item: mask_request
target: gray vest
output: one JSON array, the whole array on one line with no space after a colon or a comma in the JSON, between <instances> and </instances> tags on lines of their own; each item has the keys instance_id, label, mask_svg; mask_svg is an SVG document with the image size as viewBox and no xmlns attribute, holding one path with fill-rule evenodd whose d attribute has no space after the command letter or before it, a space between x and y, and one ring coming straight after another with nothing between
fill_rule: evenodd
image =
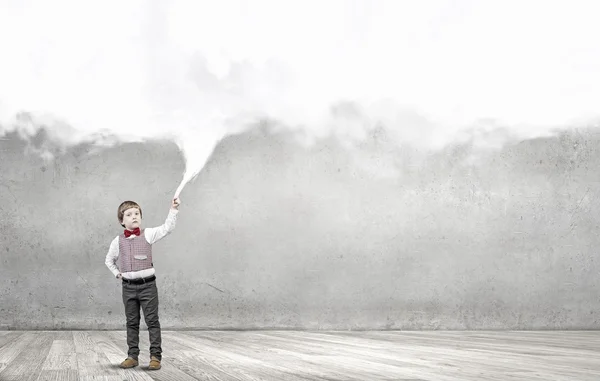
<instances>
[{"instance_id":1,"label":"gray vest","mask_svg":"<svg viewBox=\"0 0 600 381\"><path fill-rule=\"evenodd\" d=\"M140 235L132 238L126 238L123 232L119 237L119 256L120 272L130 272L148 269L153 267L152 256L152 246L147 241L144 235L144 231L142 228Z\"/></svg>"}]
</instances>

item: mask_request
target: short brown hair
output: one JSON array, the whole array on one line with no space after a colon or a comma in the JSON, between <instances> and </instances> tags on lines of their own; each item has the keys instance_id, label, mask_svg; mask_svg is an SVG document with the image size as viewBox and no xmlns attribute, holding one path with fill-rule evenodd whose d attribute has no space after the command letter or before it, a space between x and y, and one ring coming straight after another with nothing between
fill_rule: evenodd
<instances>
[{"instance_id":1,"label":"short brown hair","mask_svg":"<svg viewBox=\"0 0 600 381\"><path fill-rule=\"evenodd\" d=\"M141 208L136 202L132 201L123 201L118 208L118 220L120 224L124 227L123 222L122 224L124 212L129 209L132 208L137 208L140 212L140 217L142 217L142 210Z\"/></svg>"}]
</instances>

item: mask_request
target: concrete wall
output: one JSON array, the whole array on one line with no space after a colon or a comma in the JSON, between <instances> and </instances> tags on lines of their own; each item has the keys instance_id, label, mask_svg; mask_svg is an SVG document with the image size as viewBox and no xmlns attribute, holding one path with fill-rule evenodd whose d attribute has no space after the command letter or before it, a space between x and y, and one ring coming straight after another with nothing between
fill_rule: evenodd
<instances>
[{"instance_id":1,"label":"concrete wall","mask_svg":"<svg viewBox=\"0 0 600 381\"><path fill-rule=\"evenodd\" d=\"M377 146L376 139L364 147L362 156L350 155L330 140L307 150L293 143L284 135L245 134L224 139L200 176L185 188L176 232L154 246L163 328L453 329L531 329L600 328L598 239L599 235L600 139L595 131L579 131L553 138L534 139L505 146L501 151L481 156L473 168L462 164L469 147L453 147L421 160L404 149L387 153L399 160L397 177L381 177L357 165L357 160L370 165L377 162L369 155ZM0 141L0 262L0 329L106 329L125 328L120 286L103 263L110 242L122 229L116 219L117 204L129 198L142 204L145 227L163 224L173 192L181 180L184 162L176 146L165 142L119 145L94 154L87 145L71 148L50 163L26 152L28 144L13 134ZM33 148L48 144L42 134L31 141Z\"/></svg>"}]
</instances>

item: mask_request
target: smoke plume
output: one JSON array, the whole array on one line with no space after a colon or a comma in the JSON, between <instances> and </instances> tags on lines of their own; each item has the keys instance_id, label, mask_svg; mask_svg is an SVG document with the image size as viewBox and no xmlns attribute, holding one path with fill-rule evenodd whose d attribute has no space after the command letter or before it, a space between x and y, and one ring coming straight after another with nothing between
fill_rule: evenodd
<instances>
[{"instance_id":1,"label":"smoke plume","mask_svg":"<svg viewBox=\"0 0 600 381\"><path fill-rule=\"evenodd\" d=\"M600 50L594 39L599 33L594 2L504 2L492 5L478 2L440 2L322 2L230 1L215 3L193 1L143 2L9 1L0 13L0 47L4 57L0 63L0 136L15 131L24 137L35 138L42 129L56 148L37 147L35 151L50 160L61 148L86 141L101 147L121 142L170 139L178 143L187 163L179 190L199 173L222 137L267 123L274 129L293 131L302 145L333 136L356 153L358 162L370 167L364 145L376 134L385 134L385 147L378 147L382 161L395 156L384 153L409 148L425 152L442 149L452 143L468 141L481 152L501 147L508 141L546 136L565 126L589 125L598 115L596 100L600 98Z\"/></svg>"}]
</instances>

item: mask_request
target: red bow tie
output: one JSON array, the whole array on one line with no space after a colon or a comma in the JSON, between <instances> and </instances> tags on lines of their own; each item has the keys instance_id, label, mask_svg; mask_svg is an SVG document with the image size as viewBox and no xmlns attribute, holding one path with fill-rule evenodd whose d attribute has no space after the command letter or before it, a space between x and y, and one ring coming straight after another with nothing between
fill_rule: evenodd
<instances>
[{"instance_id":1,"label":"red bow tie","mask_svg":"<svg viewBox=\"0 0 600 381\"><path fill-rule=\"evenodd\" d=\"M131 235L135 235L139 236L140 234L140 228L138 227L131 231L127 229L124 230L124 234L126 238L130 237Z\"/></svg>"}]
</instances>

